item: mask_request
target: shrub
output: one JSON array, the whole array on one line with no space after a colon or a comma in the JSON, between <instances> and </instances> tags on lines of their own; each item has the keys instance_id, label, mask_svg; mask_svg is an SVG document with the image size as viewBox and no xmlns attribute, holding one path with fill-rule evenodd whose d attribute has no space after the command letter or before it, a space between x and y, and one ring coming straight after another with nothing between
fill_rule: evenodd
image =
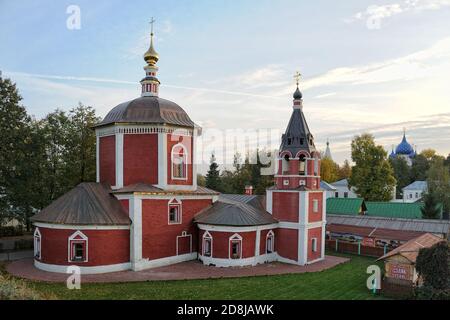
<instances>
[{"instance_id":1,"label":"shrub","mask_svg":"<svg viewBox=\"0 0 450 320\"><path fill-rule=\"evenodd\" d=\"M1 275L0 276L0 300L38 300L42 298L38 293L29 288L22 282L18 280L12 279L8 279Z\"/></svg>"}]
</instances>

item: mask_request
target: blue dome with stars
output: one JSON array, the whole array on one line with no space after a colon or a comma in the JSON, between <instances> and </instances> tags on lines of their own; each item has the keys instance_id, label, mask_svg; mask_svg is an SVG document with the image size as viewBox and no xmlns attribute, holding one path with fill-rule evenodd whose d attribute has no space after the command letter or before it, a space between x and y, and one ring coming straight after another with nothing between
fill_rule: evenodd
<instances>
[{"instance_id":1,"label":"blue dome with stars","mask_svg":"<svg viewBox=\"0 0 450 320\"><path fill-rule=\"evenodd\" d=\"M405 134L404 133L401 143L396 147L395 151L396 155L414 155L414 150L412 146L407 142Z\"/></svg>"}]
</instances>

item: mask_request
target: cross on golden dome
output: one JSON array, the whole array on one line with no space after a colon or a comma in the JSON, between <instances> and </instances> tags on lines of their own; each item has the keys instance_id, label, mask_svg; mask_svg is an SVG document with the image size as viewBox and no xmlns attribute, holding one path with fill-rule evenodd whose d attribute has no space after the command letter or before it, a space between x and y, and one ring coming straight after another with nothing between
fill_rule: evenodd
<instances>
[{"instance_id":1,"label":"cross on golden dome","mask_svg":"<svg viewBox=\"0 0 450 320\"><path fill-rule=\"evenodd\" d=\"M153 46L153 25L155 21L152 16L150 23L151 25L151 39L150 46L146 53L144 55L144 59L150 67L151 66L155 66L158 60L159 60L159 56L157 52L155 50Z\"/></svg>"}]
</instances>

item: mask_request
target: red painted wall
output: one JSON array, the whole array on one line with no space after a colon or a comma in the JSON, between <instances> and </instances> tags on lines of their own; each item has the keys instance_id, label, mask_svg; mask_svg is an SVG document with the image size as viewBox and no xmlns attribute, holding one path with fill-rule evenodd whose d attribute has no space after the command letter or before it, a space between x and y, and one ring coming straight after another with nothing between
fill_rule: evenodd
<instances>
[{"instance_id":1,"label":"red painted wall","mask_svg":"<svg viewBox=\"0 0 450 320\"><path fill-rule=\"evenodd\" d=\"M121 199L123 200L119 200L122 206L125 210L127 214L128 217L129 215L129 200L127 199Z\"/></svg>"},{"instance_id":2,"label":"red painted wall","mask_svg":"<svg viewBox=\"0 0 450 320\"><path fill-rule=\"evenodd\" d=\"M115 168L116 164L115 157L115 136L106 136L99 138L99 158L100 182L104 182L108 183L113 186L115 185Z\"/></svg>"},{"instance_id":3,"label":"red painted wall","mask_svg":"<svg viewBox=\"0 0 450 320\"><path fill-rule=\"evenodd\" d=\"M169 200L163 199L144 199L142 202L142 234L143 232L142 250L143 258L157 259L176 255L176 250L177 236L181 236L182 232L185 231L192 236L192 251L197 252L197 228L193 223L193 217L202 209L212 204L212 199L204 199L194 200L182 199L182 224L168 224L168 204Z\"/></svg>"},{"instance_id":4,"label":"red painted wall","mask_svg":"<svg viewBox=\"0 0 450 320\"><path fill-rule=\"evenodd\" d=\"M290 229L278 228L275 233L276 248L278 255L285 258L297 261L298 259L298 231L294 229Z\"/></svg>"},{"instance_id":5,"label":"red painted wall","mask_svg":"<svg viewBox=\"0 0 450 320\"><path fill-rule=\"evenodd\" d=\"M272 230L274 233L274 252L278 251L277 250L277 239L275 235L275 230L270 229L268 230L261 230L260 247L260 255L266 254L266 238L268 233Z\"/></svg>"},{"instance_id":6,"label":"red painted wall","mask_svg":"<svg viewBox=\"0 0 450 320\"><path fill-rule=\"evenodd\" d=\"M140 182L151 184L158 184L158 138L157 134L124 134L124 153L123 155L124 185L128 185Z\"/></svg>"},{"instance_id":7,"label":"red painted wall","mask_svg":"<svg viewBox=\"0 0 450 320\"><path fill-rule=\"evenodd\" d=\"M273 191L272 196L273 206L272 213L274 218L280 221L294 222L298 222L299 216L298 218L299 206L299 192L279 192Z\"/></svg>"},{"instance_id":8,"label":"red painted wall","mask_svg":"<svg viewBox=\"0 0 450 320\"><path fill-rule=\"evenodd\" d=\"M81 230L88 238L88 262L68 262L68 238L78 230L51 229L39 227L41 235L41 262L49 264L62 265L97 266L125 263L130 261L130 241L129 243L130 235L129 230Z\"/></svg>"},{"instance_id":9,"label":"red painted wall","mask_svg":"<svg viewBox=\"0 0 450 320\"><path fill-rule=\"evenodd\" d=\"M321 192L312 192L308 194L309 196L308 216L308 220L309 222L313 222L322 221L323 219L322 215L323 205L323 193ZM313 212L313 200L318 200L318 212Z\"/></svg>"},{"instance_id":10,"label":"red painted wall","mask_svg":"<svg viewBox=\"0 0 450 320\"><path fill-rule=\"evenodd\" d=\"M312 261L317 259L321 257L322 239L322 229L323 228L319 227L317 228L309 229L308 232L308 246L307 250L308 254L308 261ZM312 238L317 238L317 251L315 252L312 251Z\"/></svg>"},{"instance_id":11,"label":"red painted wall","mask_svg":"<svg viewBox=\"0 0 450 320\"><path fill-rule=\"evenodd\" d=\"M192 141L192 137L184 136L180 136L169 134L167 136L167 162L168 160L167 169L167 178L168 184L177 185L193 185L193 154ZM173 147L180 142L186 148L188 155L188 160L187 169L188 171L187 180L182 180L172 179L172 171L171 152Z\"/></svg>"},{"instance_id":12,"label":"red painted wall","mask_svg":"<svg viewBox=\"0 0 450 320\"><path fill-rule=\"evenodd\" d=\"M209 231L213 239L212 242L212 257L215 258L229 259L230 238L236 233L242 237L241 247L242 253L241 258L247 258L254 257L255 251L256 231L244 232L223 232ZM199 234L199 244L202 245L202 239L204 232L202 229ZM203 249L199 246L199 253Z\"/></svg>"}]
</instances>

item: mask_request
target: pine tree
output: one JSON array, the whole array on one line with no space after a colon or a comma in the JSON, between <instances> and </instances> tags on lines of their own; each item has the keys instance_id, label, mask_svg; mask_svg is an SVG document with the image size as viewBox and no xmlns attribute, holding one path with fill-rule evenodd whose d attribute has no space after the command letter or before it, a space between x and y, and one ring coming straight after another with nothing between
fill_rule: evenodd
<instances>
[{"instance_id":1,"label":"pine tree","mask_svg":"<svg viewBox=\"0 0 450 320\"><path fill-rule=\"evenodd\" d=\"M206 176L206 187L215 190L220 190L220 174L214 153L212 153L210 160L210 164L209 169Z\"/></svg>"},{"instance_id":2,"label":"pine tree","mask_svg":"<svg viewBox=\"0 0 450 320\"><path fill-rule=\"evenodd\" d=\"M437 198L434 192L429 192L423 196L424 204L422 208L421 207L422 214L422 218L427 219L439 219L441 210L439 209Z\"/></svg>"}]
</instances>

